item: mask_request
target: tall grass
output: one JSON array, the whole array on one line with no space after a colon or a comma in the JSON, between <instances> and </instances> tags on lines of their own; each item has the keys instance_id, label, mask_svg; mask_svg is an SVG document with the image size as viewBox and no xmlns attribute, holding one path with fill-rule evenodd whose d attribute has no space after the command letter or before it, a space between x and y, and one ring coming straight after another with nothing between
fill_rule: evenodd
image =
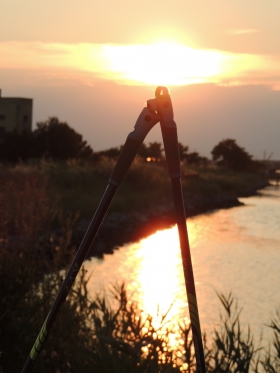
<instances>
[{"instance_id":1,"label":"tall grass","mask_svg":"<svg viewBox=\"0 0 280 373\"><path fill-rule=\"evenodd\" d=\"M81 216L87 218L92 217L104 192L116 161L107 158L103 158L97 162L88 162L75 160L62 162L39 160L13 166L0 166L0 178L4 178L7 173L20 174L26 174L48 179L48 194L51 200L55 200L59 194L59 206L65 210L75 213L79 210ZM136 158L123 183L116 194L109 211L119 211L123 212L135 210L145 210L165 203L172 200L171 187L167 171L164 162L154 163L144 162L141 158ZM257 189L261 179L260 174L237 173L230 170L210 167L195 167L182 164L183 182L183 191L187 202L191 202L199 196L205 198L212 198L216 196L226 196L235 197L249 195Z\"/></svg>"},{"instance_id":2,"label":"tall grass","mask_svg":"<svg viewBox=\"0 0 280 373\"><path fill-rule=\"evenodd\" d=\"M1 169L0 200L1 213L0 218L0 348L1 355L0 364L3 373L20 371L29 353L54 300L63 279L61 268L67 266L76 251L71 245L71 237L77 215L63 212L63 203L58 200L57 191L66 202L65 190L69 189L73 198L77 192L74 187L85 186L89 191L98 176L104 183L111 171L111 166L106 162L108 168L74 163L60 164L42 163L34 165L20 165L15 168ZM137 304L128 295L124 285L113 286L111 292L106 291L93 295L89 295L87 285L89 276L83 269L60 312L34 368L34 373L53 372L118 373L195 372L195 360L190 327L175 320L167 324L165 315L162 316L162 326L156 326L152 317L143 313ZM214 330L214 337L209 341L204 336L207 372L272 372L279 372L280 340L280 313L270 322L275 334L271 349L266 350L263 359L258 354L258 350L248 329L242 330L239 319L239 310L233 297L219 295L225 312L219 330ZM127 180L134 194L159 185L164 191L166 186L164 170L147 164L147 171L141 163L135 164ZM171 343L173 339L176 335L176 343ZM158 197L164 199L164 193Z\"/></svg>"},{"instance_id":3,"label":"tall grass","mask_svg":"<svg viewBox=\"0 0 280 373\"><path fill-rule=\"evenodd\" d=\"M198 194L208 197L213 197L218 195L222 196L241 197L248 196L255 192L258 189L263 188L265 181L260 173L253 173L237 172L224 168L219 168L208 166L210 167L197 168L190 170L186 169L186 176L188 173L197 175L198 177L187 177L183 178L183 188L185 192L191 195Z\"/></svg>"}]
</instances>

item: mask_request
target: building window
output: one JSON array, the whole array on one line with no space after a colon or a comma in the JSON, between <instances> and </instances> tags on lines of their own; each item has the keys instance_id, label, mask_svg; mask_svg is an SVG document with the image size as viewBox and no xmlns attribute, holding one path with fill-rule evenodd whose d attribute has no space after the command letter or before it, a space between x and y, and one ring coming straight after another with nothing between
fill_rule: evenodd
<instances>
[{"instance_id":1,"label":"building window","mask_svg":"<svg viewBox=\"0 0 280 373\"><path fill-rule=\"evenodd\" d=\"M0 120L5 120L6 119L6 115L0 114Z\"/></svg>"}]
</instances>

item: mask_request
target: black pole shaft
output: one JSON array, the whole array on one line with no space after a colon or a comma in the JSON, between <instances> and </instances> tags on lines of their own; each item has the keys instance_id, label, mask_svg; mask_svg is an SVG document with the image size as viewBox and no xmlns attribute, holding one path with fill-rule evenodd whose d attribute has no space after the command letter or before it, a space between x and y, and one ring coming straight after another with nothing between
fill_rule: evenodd
<instances>
[{"instance_id":1,"label":"black pole shaft","mask_svg":"<svg viewBox=\"0 0 280 373\"><path fill-rule=\"evenodd\" d=\"M56 316L65 300L71 288L94 239L98 231L118 187L122 182L134 159L147 134L155 124L159 121L159 117L153 113L152 114L148 108L144 108L140 114L133 131L128 136L113 171L107 187L100 203L87 231L61 287L57 296L45 321L21 373L30 373L32 369L52 326Z\"/></svg>"},{"instance_id":2,"label":"black pole shaft","mask_svg":"<svg viewBox=\"0 0 280 373\"><path fill-rule=\"evenodd\" d=\"M191 325L196 358L197 373L206 373L205 362L202 339L199 317L196 294L193 271L190 248L186 222L185 210L180 177L175 177L171 179L174 203L176 212L177 223L180 243L182 262L184 275L186 288Z\"/></svg>"},{"instance_id":3,"label":"black pole shaft","mask_svg":"<svg viewBox=\"0 0 280 373\"><path fill-rule=\"evenodd\" d=\"M117 189L117 186L109 184L106 189L101 201L91 222L80 246L68 272L62 284L58 294L44 323L27 360L21 373L29 373L32 369L54 322L56 317L70 290L81 266L97 233Z\"/></svg>"},{"instance_id":4,"label":"black pole shaft","mask_svg":"<svg viewBox=\"0 0 280 373\"><path fill-rule=\"evenodd\" d=\"M193 337L195 352L197 369L197 373L206 373L205 361L203 349L202 337L199 318L197 302L194 279L190 248L187 229L186 220L185 209L182 190L181 181L180 162L178 144L177 130L175 122L173 122L172 127L161 122L161 128L169 175L171 179L174 203L176 212L178 230L179 234L181 252L183 268L188 302L191 325Z\"/></svg>"}]
</instances>

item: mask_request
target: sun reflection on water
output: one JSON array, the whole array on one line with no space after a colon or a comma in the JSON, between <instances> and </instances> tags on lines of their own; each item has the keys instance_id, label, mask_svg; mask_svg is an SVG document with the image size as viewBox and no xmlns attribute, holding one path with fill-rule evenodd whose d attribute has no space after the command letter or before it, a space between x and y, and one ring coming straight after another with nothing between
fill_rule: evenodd
<instances>
[{"instance_id":1,"label":"sun reflection on water","mask_svg":"<svg viewBox=\"0 0 280 373\"><path fill-rule=\"evenodd\" d=\"M139 264L137 276L137 281L141 286L141 299L144 311L154 316L160 312L166 312L172 303L173 305L170 311L170 315L176 313L175 306L178 295L178 288L180 281L180 276L177 269L180 265L179 248L179 244L176 227L169 230L159 231L140 242L141 248L137 254L139 260Z\"/></svg>"},{"instance_id":2,"label":"sun reflection on water","mask_svg":"<svg viewBox=\"0 0 280 373\"><path fill-rule=\"evenodd\" d=\"M135 253L135 258L138 263L135 275L134 290L137 288L138 298L142 308L145 313L153 316L155 322L160 324L161 316L168 312L167 320L178 319L178 315L181 321L189 323L189 317L187 299L181 258L179 238L178 234L177 225L169 229L160 231L140 241L138 249ZM188 226L189 237L191 244L199 241L199 230L197 225L192 221Z\"/></svg>"},{"instance_id":3,"label":"sun reflection on water","mask_svg":"<svg viewBox=\"0 0 280 373\"><path fill-rule=\"evenodd\" d=\"M238 299L243 308L242 317L245 323L250 322L253 331L259 335L262 325L269 322L268 310L273 311L279 295L278 287L280 255L279 226L280 217L279 212L280 195L279 190L268 189L262 197L257 196L242 200L247 206L217 211L188 219L187 223L198 303L198 307L202 331L212 332L214 327L219 325L219 314L222 309L216 293L217 292L227 295L230 290ZM188 322L189 316L179 243L177 227L159 231L138 242L125 245L111 255L106 255L104 260L93 259L85 264L92 275L89 284L89 292L95 294L103 286L106 290L110 284L124 281L132 300L138 303L139 307L144 313L152 315L155 328L160 325L161 315L167 312L172 304L167 319L176 322Z\"/></svg>"},{"instance_id":4,"label":"sun reflection on water","mask_svg":"<svg viewBox=\"0 0 280 373\"><path fill-rule=\"evenodd\" d=\"M183 272L179 240L177 225L171 228L158 231L148 237L141 240L137 243L125 245L121 250L115 252L113 257L109 256L99 266L97 260L93 259L97 266L89 265L94 271L101 272L94 275L89 285L92 290L98 288L98 279L102 278L103 282L110 284L124 279L128 292L132 295L132 299L138 302L141 310L146 314L151 315L155 326L160 326L161 320L163 315L167 314L166 320L174 320L179 318L183 321L189 323L188 305ZM191 245L199 240L199 226L192 222L188 226L189 236ZM113 272L114 278L111 277Z\"/></svg>"}]
</instances>

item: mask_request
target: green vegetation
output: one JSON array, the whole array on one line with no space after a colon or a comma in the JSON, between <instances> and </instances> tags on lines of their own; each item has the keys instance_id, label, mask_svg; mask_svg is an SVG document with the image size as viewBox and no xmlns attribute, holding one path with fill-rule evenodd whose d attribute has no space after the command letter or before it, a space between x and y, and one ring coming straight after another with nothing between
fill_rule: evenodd
<instances>
[{"instance_id":1,"label":"green vegetation","mask_svg":"<svg viewBox=\"0 0 280 373\"><path fill-rule=\"evenodd\" d=\"M225 168L207 166L209 167L199 167L188 169L187 167L186 176L183 180L183 189L187 192L193 195L198 194L205 196L212 197L219 195L223 196L242 197L251 195L259 189L263 187L264 180L261 173L252 173L238 172ZM198 176L188 178L188 172L192 176Z\"/></svg>"},{"instance_id":2,"label":"green vegetation","mask_svg":"<svg viewBox=\"0 0 280 373\"><path fill-rule=\"evenodd\" d=\"M0 159L11 162L0 164L0 336L0 366L4 373L20 371L36 338L63 280L63 270L72 259L76 248L72 246L72 237L78 217L91 218L105 190L117 156L122 148L113 148L96 154L66 123L60 123L55 117L41 124L32 134L4 134L0 140L1 144ZM114 285L110 293L106 292L90 296L87 287L89 276L83 269L58 317L34 369L34 372L95 372L112 373L195 372L195 361L189 325L166 322L166 315L162 315L162 327L155 328L152 317L144 314L126 292L124 285ZM219 295L225 314L221 321L221 328L214 331L214 336L209 342L204 335L207 371L215 373L267 372L272 373L280 372L280 318L278 313L271 323L275 335L270 349L260 355L248 330L241 329L235 298L230 293L227 297ZM210 203L216 198L233 198L250 194L263 185L260 174L236 172L230 168L217 168L196 153L188 153L188 147L178 144L182 162L183 190L187 203L200 205L201 210L216 206ZM170 185L160 142L143 145L124 182L117 193L110 210L125 213L133 211L143 211L167 204L172 200ZM170 343L170 336L175 334L177 343Z\"/></svg>"},{"instance_id":3,"label":"green vegetation","mask_svg":"<svg viewBox=\"0 0 280 373\"><path fill-rule=\"evenodd\" d=\"M91 218L104 192L116 161L103 157L99 162L94 162L78 160L59 162L40 160L13 165L1 166L0 171L0 177L3 181L7 177L11 177L21 183L22 175L33 177L43 178L47 184L47 190L50 200L59 198L60 207L73 213L79 211L82 217ZM120 211L145 210L172 200L170 182L164 162L145 162L139 156L134 162L126 177L125 181L120 187L113 201L110 211ZM186 203L191 202L198 196L202 198L214 198L218 196L238 197L250 195L259 188L263 187L261 174L239 173L226 169L209 166L189 166L185 163L182 167L182 177L183 190L186 197Z\"/></svg>"},{"instance_id":4,"label":"green vegetation","mask_svg":"<svg viewBox=\"0 0 280 373\"><path fill-rule=\"evenodd\" d=\"M38 123L36 129L31 133L5 133L0 135L0 160L5 163L0 169L0 175L2 179L12 174L20 180L21 173L48 178L49 194L52 200L59 194L61 207L73 213L79 211L82 217L91 218L104 192L114 165L122 147L117 147L98 152L94 152L78 133L66 123L60 121L56 118L50 118L46 121ZM258 171L260 167L245 150L237 145L235 140L228 139L220 142L212 151L213 158L220 167L214 166L206 158L202 157L196 152L189 152L189 148L179 143L179 154L182 161L183 189L187 204L200 199L199 204L205 203L205 209L211 208L211 203L207 203L206 199L232 198L251 194L265 183L260 184L261 175ZM110 210L122 212L152 209L157 206L164 204L171 199L171 190L166 168L162 144L158 142L150 142L147 146L145 142L140 148L137 157L128 173L126 178L115 197ZM199 208L199 213L204 209ZM196 213L195 209L190 213Z\"/></svg>"},{"instance_id":5,"label":"green vegetation","mask_svg":"<svg viewBox=\"0 0 280 373\"><path fill-rule=\"evenodd\" d=\"M87 287L89 275L82 270L52 329L34 368L34 373L63 372L158 373L195 372L195 361L190 326L179 321L166 321L166 315L162 315L162 326L155 327L152 317L144 314L138 306L128 295L123 284L111 286L111 290L90 296ZM38 256L37 250L54 243L51 239L42 239L40 229L36 234L38 218L32 221L36 224L31 235L26 233L24 242L18 236L12 249L9 245L8 234L5 242L2 241L0 263L1 296L0 315L0 344L2 372L6 373L20 371L26 359L61 284L62 276L58 269L71 233L71 222L64 228L62 236L56 243L57 251L51 263ZM207 372L214 373L279 372L280 319L277 313L270 326L274 329L274 339L271 350L261 350L256 346L248 328L242 328L239 319L240 311L234 298L230 293L228 296L219 295L224 310L219 329L214 330L213 337L209 341L204 334L204 342ZM7 230L7 226L1 222L2 233ZM52 273L43 276L46 266Z\"/></svg>"},{"instance_id":6,"label":"green vegetation","mask_svg":"<svg viewBox=\"0 0 280 373\"><path fill-rule=\"evenodd\" d=\"M62 282L62 270L72 258L75 250L71 245L71 237L76 219L77 197L85 204L81 212L86 215L98 200L105 187L112 168L112 161L106 159L98 163L87 163L75 162L57 163L43 161L12 166L1 166L0 204L1 208L0 223L0 336L1 366L4 373L20 371L27 357ZM166 316L162 316L163 326L159 328L154 327L152 316L145 315L127 294L123 285L115 286L111 296L106 293L89 296L87 286L89 275L82 270L71 293L63 306L35 367L34 372L168 372L195 372L195 361L189 326L174 322L166 324ZM232 296L220 296L226 314L221 321L221 329L215 331L213 339L204 342L208 372L262 372L279 372L280 320L277 314L272 321L275 337L271 349L266 351L261 358L249 332L240 327L238 310ZM141 200L144 209L151 200L148 196L154 191L153 202L158 203L170 194L168 178L165 169L161 166L137 160L126 179L124 188L119 190L119 196L114 208L127 210L139 207L133 198L144 194L149 201ZM184 188L190 193L203 193L209 196L226 191L235 194L237 184L241 193L257 180L251 175L240 175L215 169L192 169L185 167L184 173L193 177L184 177ZM175 333L178 344L171 344L169 336ZM69 205L72 212L64 213L62 208ZM88 208L89 200L96 194L94 203ZM129 192L131 207L126 203ZM211 188L201 189L207 183Z\"/></svg>"}]
</instances>

